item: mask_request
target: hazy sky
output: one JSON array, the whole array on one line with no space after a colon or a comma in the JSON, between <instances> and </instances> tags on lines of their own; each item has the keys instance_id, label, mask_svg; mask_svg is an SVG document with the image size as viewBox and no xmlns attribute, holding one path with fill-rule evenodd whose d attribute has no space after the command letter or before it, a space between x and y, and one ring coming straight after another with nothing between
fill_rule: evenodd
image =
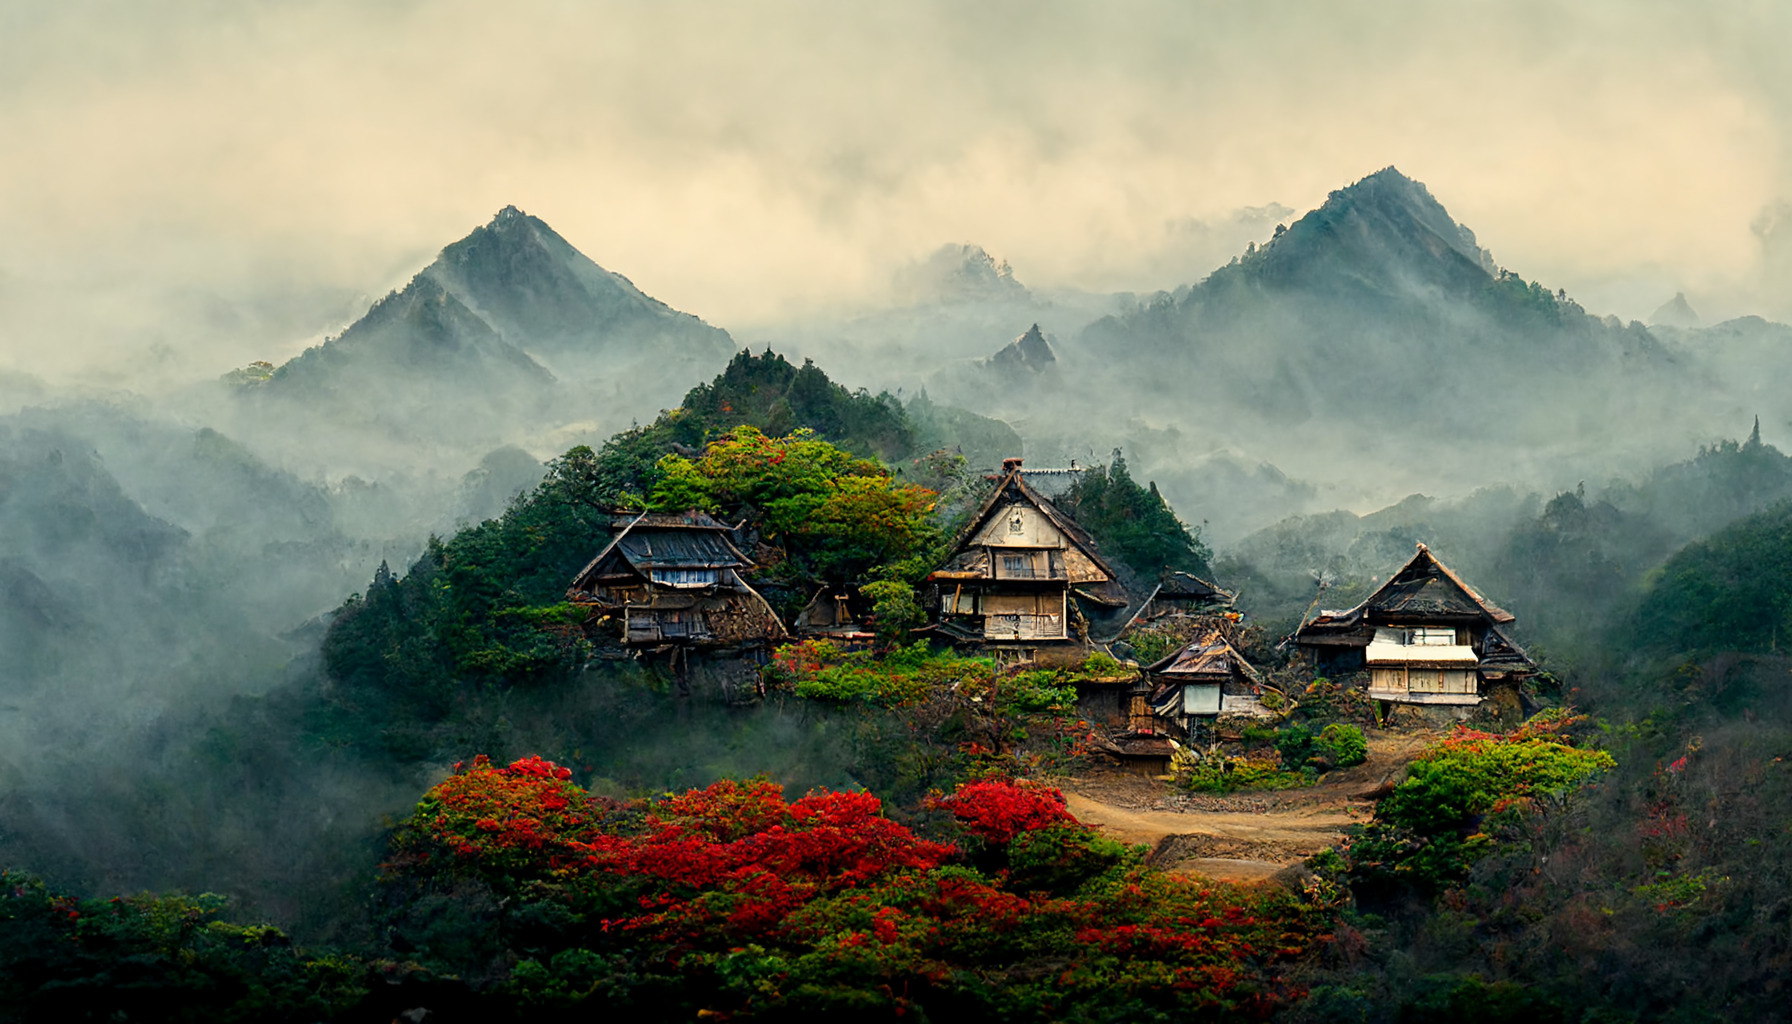
<instances>
[{"instance_id":1,"label":"hazy sky","mask_svg":"<svg viewBox=\"0 0 1792 1024\"><path fill-rule=\"evenodd\" d=\"M1329 191L1390 163L1423 182L1506 266L1577 295L1591 310L1641 318L1679 288L1710 313L1788 312L1766 275L1762 236L1792 250L1787 144L1792 124L1792 5L1782 3L1592 2L937 2L305 2L298 0L163 3L5 0L0 12L0 363L27 367L70 352L124 356L156 339L164 351L204 335L209 358L251 357L273 337L341 314L344 293L385 291L508 202L544 218L585 252L658 297L724 326L758 325L793 312L875 296L896 267L947 241L975 241L1009 262L1027 284L1146 290L1199 279L1211 267L1199 226L1275 201L1305 212ZM260 309L247 323L216 306Z\"/></svg>"}]
</instances>

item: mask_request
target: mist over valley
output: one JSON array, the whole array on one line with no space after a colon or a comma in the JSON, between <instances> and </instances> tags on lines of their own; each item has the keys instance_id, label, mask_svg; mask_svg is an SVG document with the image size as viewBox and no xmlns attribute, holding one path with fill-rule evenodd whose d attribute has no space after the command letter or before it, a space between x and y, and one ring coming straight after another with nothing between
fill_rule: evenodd
<instances>
[{"instance_id":1,"label":"mist over valley","mask_svg":"<svg viewBox=\"0 0 1792 1024\"><path fill-rule=\"evenodd\" d=\"M1729 21L1582 10L1546 41L1479 13L1480 44L1424 11L1277 20L1148 3L1112 22L1057 7L984 19L919 3L860 18L815 9L787 19L606 8L499 20L456 4L431 28L413 11L279 10L118 30L136 43L62 66L1 40L0 122L41 143L1 162L0 469L0 1020L872 1019L1425 1021L1770 1019L1781 1004L1792 892L1786 672L1792 669L1792 335L1785 207L1761 143L1786 114L1776 58ZM27 38L105 49L98 8L0 18ZM273 85L243 55L262 53L305 85ZM1652 111L1646 146L1613 111ZM1613 48L1563 52L1574 32Z\"/></svg>"}]
</instances>

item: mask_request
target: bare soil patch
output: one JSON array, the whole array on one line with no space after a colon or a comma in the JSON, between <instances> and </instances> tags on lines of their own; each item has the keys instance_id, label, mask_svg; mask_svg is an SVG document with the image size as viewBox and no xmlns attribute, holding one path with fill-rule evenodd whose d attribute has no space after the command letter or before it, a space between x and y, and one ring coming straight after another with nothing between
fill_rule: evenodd
<instances>
[{"instance_id":1,"label":"bare soil patch","mask_svg":"<svg viewBox=\"0 0 1792 1024\"><path fill-rule=\"evenodd\" d=\"M1151 846L1150 862L1165 870L1242 883L1262 882L1340 840L1346 827L1371 817L1373 801L1392 789L1411 760L1439 735L1424 730L1378 731L1369 734L1369 758L1363 765L1327 773L1316 786L1293 790L1237 793L1221 796L1178 792L1162 779L1117 770L1097 771L1069 781L1063 788L1070 812L1083 822L1122 842Z\"/></svg>"}]
</instances>

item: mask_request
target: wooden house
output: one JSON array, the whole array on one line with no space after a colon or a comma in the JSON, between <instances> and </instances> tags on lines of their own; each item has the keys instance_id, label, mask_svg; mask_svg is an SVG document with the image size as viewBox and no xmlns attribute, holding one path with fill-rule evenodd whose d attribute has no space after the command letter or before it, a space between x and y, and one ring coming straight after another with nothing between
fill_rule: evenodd
<instances>
[{"instance_id":1,"label":"wooden house","mask_svg":"<svg viewBox=\"0 0 1792 1024\"><path fill-rule=\"evenodd\" d=\"M1143 670L1149 686L1148 703L1153 718L1176 725L1185 734L1200 720L1212 721L1222 715L1257 717L1267 714L1260 700L1263 682L1257 670L1237 651L1225 630L1215 627Z\"/></svg>"},{"instance_id":2,"label":"wooden house","mask_svg":"<svg viewBox=\"0 0 1792 1024\"><path fill-rule=\"evenodd\" d=\"M1034 660L1052 651L1061 656L1087 651L1089 622L1080 605L1092 605L1103 609L1124 608L1128 602L1114 570L1100 557L1091 535L1025 483L1019 459L1008 459L994 492L965 529L946 564L927 578L927 596L935 616L934 631L946 637L992 650L1003 660Z\"/></svg>"},{"instance_id":3,"label":"wooden house","mask_svg":"<svg viewBox=\"0 0 1792 1024\"><path fill-rule=\"evenodd\" d=\"M567 594L570 601L591 606L601 613L599 621L626 647L742 648L782 641L788 636L775 611L740 575L754 566L729 539L729 528L701 511L676 514L641 513L615 516L612 525L620 530L609 543L577 576Z\"/></svg>"},{"instance_id":4,"label":"wooden house","mask_svg":"<svg viewBox=\"0 0 1792 1024\"><path fill-rule=\"evenodd\" d=\"M1421 543L1412 559L1362 603L1347 611L1324 611L1301 626L1292 639L1324 674L1339 674L1367 670L1370 674L1369 696L1381 700L1414 704L1479 705L1489 684L1522 679L1537 672L1534 663L1502 630L1516 619L1511 613L1493 605L1444 565Z\"/></svg>"}]
</instances>

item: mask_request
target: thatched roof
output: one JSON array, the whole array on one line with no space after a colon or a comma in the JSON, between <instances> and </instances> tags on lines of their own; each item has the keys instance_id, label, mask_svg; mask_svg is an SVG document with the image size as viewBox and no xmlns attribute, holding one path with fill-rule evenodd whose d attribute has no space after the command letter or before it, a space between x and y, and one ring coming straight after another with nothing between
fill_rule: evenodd
<instances>
[{"instance_id":1,"label":"thatched roof","mask_svg":"<svg viewBox=\"0 0 1792 1024\"><path fill-rule=\"evenodd\" d=\"M743 570L754 566L727 538L727 527L699 510L674 514L641 513L630 517L606 547L581 570L572 583L574 591L591 591L606 564L615 569L622 562L635 573L646 576L654 569L698 569Z\"/></svg>"},{"instance_id":2,"label":"thatched roof","mask_svg":"<svg viewBox=\"0 0 1792 1024\"><path fill-rule=\"evenodd\" d=\"M1344 612L1324 611L1302 625L1295 637L1301 643L1356 642L1367 643L1369 638L1363 627L1367 621L1481 619L1493 625L1515 622L1515 615L1492 604L1434 556L1422 542L1413 557L1362 603Z\"/></svg>"}]
</instances>

